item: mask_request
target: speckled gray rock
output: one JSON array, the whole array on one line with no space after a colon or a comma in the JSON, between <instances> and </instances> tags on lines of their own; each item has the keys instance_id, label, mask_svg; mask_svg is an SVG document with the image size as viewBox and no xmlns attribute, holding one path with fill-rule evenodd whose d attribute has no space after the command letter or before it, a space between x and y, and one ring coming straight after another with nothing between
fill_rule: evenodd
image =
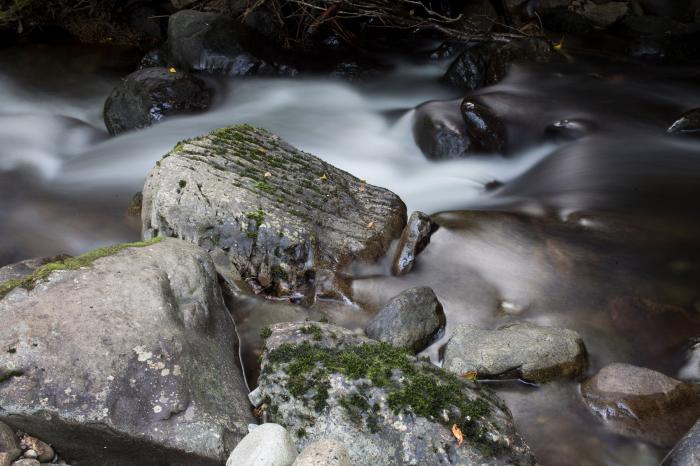
<instances>
[{"instance_id":1,"label":"speckled gray rock","mask_svg":"<svg viewBox=\"0 0 700 466\"><path fill-rule=\"evenodd\" d=\"M37 459L27 458L23 458L21 459L16 461L12 463L12 466L40 466L41 464Z\"/></svg>"},{"instance_id":2,"label":"speckled gray rock","mask_svg":"<svg viewBox=\"0 0 700 466\"><path fill-rule=\"evenodd\" d=\"M700 137L700 108L694 109L687 112L682 115L667 129L667 133L671 135L682 136L693 136Z\"/></svg>"},{"instance_id":3,"label":"speckled gray rock","mask_svg":"<svg viewBox=\"0 0 700 466\"><path fill-rule=\"evenodd\" d=\"M605 420L608 427L617 433L636 438L670 449L690 429L700 416L700 386L679 381L653 370L620 363L613 363L603 368L594 376L581 385L581 395L589 409Z\"/></svg>"},{"instance_id":4,"label":"speckled gray rock","mask_svg":"<svg viewBox=\"0 0 700 466\"><path fill-rule=\"evenodd\" d=\"M662 466L695 466L700 465L700 420L694 424L694 425L669 453L662 463Z\"/></svg>"},{"instance_id":5,"label":"speckled gray rock","mask_svg":"<svg viewBox=\"0 0 700 466\"><path fill-rule=\"evenodd\" d=\"M272 335L267 339L259 385L266 402L268 414L272 421L284 425L292 435L300 452L317 440L335 440L345 445L351 459L356 466L423 465L468 465L488 463L494 465L534 465L536 461L514 428L510 413L503 403L488 389L439 369L426 361L418 359L386 343L379 343L340 327L328 324L285 323L272 326ZM465 434L464 444L460 448L450 430L457 423Z\"/></svg>"},{"instance_id":6,"label":"speckled gray rock","mask_svg":"<svg viewBox=\"0 0 700 466\"><path fill-rule=\"evenodd\" d=\"M434 223L429 215L419 211L412 213L405 228L400 237L397 250L392 267L392 274L399 276L404 275L410 272L413 268L417 257L429 244L431 235L437 230L438 225Z\"/></svg>"},{"instance_id":7,"label":"speckled gray rock","mask_svg":"<svg viewBox=\"0 0 700 466\"><path fill-rule=\"evenodd\" d=\"M392 240L400 235L406 222L405 204L395 195L384 189L369 185L309 154L301 152L271 133L245 125L221 129L180 144L154 168L145 183L142 219L144 238L156 235L173 236L193 242L211 251L217 248L224 250L237 270L254 287L276 295L300 293L313 298L319 284L329 283L322 277L348 265L353 261L373 261L385 254ZM331 295L324 284L322 293Z\"/></svg>"},{"instance_id":8,"label":"speckled gray rock","mask_svg":"<svg viewBox=\"0 0 700 466\"><path fill-rule=\"evenodd\" d=\"M257 427L244 437L231 454L226 462L226 466L291 466L297 456L297 451L290 435L284 427L273 423L266 423Z\"/></svg>"},{"instance_id":9,"label":"speckled gray rock","mask_svg":"<svg viewBox=\"0 0 700 466\"><path fill-rule=\"evenodd\" d=\"M587 353L581 337L572 330L549 327L543 327L528 323L517 323L503 326L495 330L484 330L468 324L457 326L445 349L444 368L458 374L476 372L477 378L508 378L517 377L534 382L544 382L560 377L575 377L583 373L587 365Z\"/></svg>"},{"instance_id":10,"label":"speckled gray rock","mask_svg":"<svg viewBox=\"0 0 700 466\"><path fill-rule=\"evenodd\" d=\"M349 456L345 445L337 441L324 439L312 443L305 448L297 458L292 466L355 466Z\"/></svg>"},{"instance_id":11,"label":"speckled gray rock","mask_svg":"<svg viewBox=\"0 0 700 466\"><path fill-rule=\"evenodd\" d=\"M404 348L416 353L428 346L445 326L446 318L442 306L433 290L428 287L415 287L404 291L390 300L369 322L366 328L366 333L370 338Z\"/></svg>"},{"instance_id":12,"label":"speckled gray rock","mask_svg":"<svg viewBox=\"0 0 700 466\"><path fill-rule=\"evenodd\" d=\"M18 440L13 429L5 423L0 422L0 466L6 466L19 457L21 453Z\"/></svg>"},{"instance_id":13,"label":"speckled gray rock","mask_svg":"<svg viewBox=\"0 0 700 466\"><path fill-rule=\"evenodd\" d=\"M162 242L141 247L129 247L76 270L55 271L31 290L16 288L0 300L0 348L0 372L8 376L0 386L0 419L16 429L30 433L51 445L75 465L151 465L153 456L170 465L220 465L244 434L253 418L237 360L237 339L234 324L223 303L213 264L206 251L184 241L167 239Z\"/></svg>"}]
</instances>

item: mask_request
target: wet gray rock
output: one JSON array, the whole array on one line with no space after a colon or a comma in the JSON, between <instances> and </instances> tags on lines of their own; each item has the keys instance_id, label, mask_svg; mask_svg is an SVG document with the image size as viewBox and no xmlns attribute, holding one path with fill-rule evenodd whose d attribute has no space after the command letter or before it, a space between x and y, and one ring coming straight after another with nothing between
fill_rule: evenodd
<instances>
[{"instance_id":1,"label":"wet gray rock","mask_svg":"<svg viewBox=\"0 0 700 466\"><path fill-rule=\"evenodd\" d=\"M459 109L459 101L451 100L449 101L433 101L425 103L416 108L413 127L414 140L425 156L430 159L436 160L460 158L469 155L471 145L466 126Z\"/></svg>"},{"instance_id":2,"label":"wet gray rock","mask_svg":"<svg viewBox=\"0 0 700 466\"><path fill-rule=\"evenodd\" d=\"M572 141L589 135L596 130L595 124L589 121L580 119L562 119L564 120L559 120L549 125L545 128L545 139L552 140L557 142L568 141Z\"/></svg>"},{"instance_id":3,"label":"wet gray rock","mask_svg":"<svg viewBox=\"0 0 700 466\"><path fill-rule=\"evenodd\" d=\"M344 444L333 440L319 440L308 445L297 458L292 466L355 466L351 459Z\"/></svg>"},{"instance_id":4,"label":"wet gray rock","mask_svg":"<svg viewBox=\"0 0 700 466\"><path fill-rule=\"evenodd\" d=\"M0 466L6 466L19 457L22 453L20 447L19 442L15 434L14 429L2 422L0 422Z\"/></svg>"},{"instance_id":5,"label":"wet gray rock","mask_svg":"<svg viewBox=\"0 0 700 466\"><path fill-rule=\"evenodd\" d=\"M227 460L226 466L291 466L297 456L297 451L290 435L285 428L278 424L266 423L255 428L240 441Z\"/></svg>"},{"instance_id":6,"label":"wet gray rock","mask_svg":"<svg viewBox=\"0 0 700 466\"><path fill-rule=\"evenodd\" d=\"M401 348L406 348L414 353L418 353L430 344L445 326L446 318L442 306L432 289L428 287L415 287L404 291L390 300L369 322L366 328L367 335L374 340L385 342Z\"/></svg>"},{"instance_id":7,"label":"wet gray rock","mask_svg":"<svg viewBox=\"0 0 700 466\"><path fill-rule=\"evenodd\" d=\"M679 381L653 370L620 363L613 363L603 368L594 376L581 385L581 393L585 403L591 411L605 420L608 427L619 434L640 439L665 448L671 448L693 425L700 416L700 386Z\"/></svg>"},{"instance_id":8,"label":"wet gray rock","mask_svg":"<svg viewBox=\"0 0 700 466\"><path fill-rule=\"evenodd\" d=\"M268 414L272 420L285 426L292 435L299 451L319 440L335 440L345 445L352 461L358 466L386 466L398 464L497 464L534 465L536 461L515 430L508 409L490 390L441 370L426 361L417 359L390 345L376 342L343 328L327 324L286 323L274 325L266 344L259 386L266 400ZM459 447L450 429L456 423L465 435L464 444Z\"/></svg>"},{"instance_id":9,"label":"wet gray rock","mask_svg":"<svg viewBox=\"0 0 700 466\"><path fill-rule=\"evenodd\" d=\"M130 130L147 127L161 120L166 117L178 114L202 111L209 107L212 99L212 92L202 80L187 73L166 68L144 68L129 75L114 89L106 101L104 108L104 121L110 134L115 135Z\"/></svg>"},{"instance_id":10,"label":"wet gray rock","mask_svg":"<svg viewBox=\"0 0 700 466\"><path fill-rule=\"evenodd\" d=\"M21 459L16 461L12 463L12 466L40 466L41 464L37 459L31 458L23 458Z\"/></svg>"},{"instance_id":11,"label":"wet gray rock","mask_svg":"<svg viewBox=\"0 0 700 466\"><path fill-rule=\"evenodd\" d=\"M517 62L525 62L546 63L552 60L554 54L550 45L546 40L534 38L515 40L505 43L492 43L480 44L470 47L459 55L450 66L443 79L448 84L464 91L470 91L498 83L506 76L511 65Z\"/></svg>"},{"instance_id":12,"label":"wet gray rock","mask_svg":"<svg viewBox=\"0 0 700 466\"><path fill-rule=\"evenodd\" d=\"M506 152L507 148L507 131L505 123L490 108L475 97L466 97L462 102L460 108L463 119L466 124L466 130L469 137L472 150L476 152L495 153L502 154Z\"/></svg>"},{"instance_id":13,"label":"wet gray rock","mask_svg":"<svg viewBox=\"0 0 700 466\"><path fill-rule=\"evenodd\" d=\"M444 368L458 374L475 373L475 377L484 379L518 377L524 380L534 382L545 382L561 377L575 377L581 375L587 366L587 353L581 337L572 330L549 327L543 327L528 323L516 323L503 326L495 330L483 330L467 323L457 327L445 349Z\"/></svg>"},{"instance_id":14,"label":"wet gray rock","mask_svg":"<svg viewBox=\"0 0 700 466\"><path fill-rule=\"evenodd\" d=\"M241 27L235 19L215 13L203 12L192 10L182 10L169 17L167 46L169 54L178 65L192 71L204 71L239 76L256 74L265 63L248 52L242 44L244 40Z\"/></svg>"},{"instance_id":15,"label":"wet gray rock","mask_svg":"<svg viewBox=\"0 0 700 466\"><path fill-rule=\"evenodd\" d=\"M700 420L693 425L693 426L675 446L669 454L665 458L660 466L694 466L700 464Z\"/></svg>"},{"instance_id":16,"label":"wet gray rock","mask_svg":"<svg viewBox=\"0 0 700 466\"><path fill-rule=\"evenodd\" d=\"M419 211L416 211L411 214L399 240L397 251L392 266L392 274L399 276L409 273L413 268L417 257L429 244L431 235L438 229L438 225L434 223L429 215Z\"/></svg>"},{"instance_id":17,"label":"wet gray rock","mask_svg":"<svg viewBox=\"0 0 700 466\"><path fill-rule=\"evenodd\" d=\"M54 457L55 453L52 447L44 442L32 436L25 434L21 436L20 443L20 447L25 451L24 456L30 458L35 458L43 463L51 461ZM33 452L33 455L29 456L29 452Z\"/></svg>"},{"instance_id":18,"label":"wet gray rock","mask_svg":"<svg viewBox=\"0 0 700 466\"><path fill-rule=\"evenodd\" d=\"M228 311L224 306L213 263L205 251L185 241L167 239L160 242L145 243L92 255L104 257L82 262L82 268L53 271L29 290L17 287L0 300L0 349L0 420L51 445L74 464L151 465L153 456L170 465L220 465L246 432L246 425L254 419L246 395L247 391L237 364L237 333Z\"/></svg>"},{"instance_id":19,"label":"wet gray rock","mask_svg":"<svg viewBox=\"0 0 700 466\"><path fill-rule=\"evenodd\" d=\"M667 129L667 134L678 136L693 136L700 137L700 109L694 109L685 113Z\"/></svg>"},{"instance_id":20,"label":"wet gray rock","mask_svg":"<svg viewBox=\"0 0 700 466\"><path fill-rule=\"evenodd\" d=\"M390 191L367 184L309 154L303 153L267 131L242 125L222 129L180 144L157 164L147 179L143 192L143 234L147 238L159 235L179 237L197 244L208 250L222 249L243 278L259 291L282 296L303 295L313 299L317 280L327 272L332 274L354 261L374 261L385 254L392 240L400 235L406 222L406 210L402 201Z\"/></svg>"}]
</instances>

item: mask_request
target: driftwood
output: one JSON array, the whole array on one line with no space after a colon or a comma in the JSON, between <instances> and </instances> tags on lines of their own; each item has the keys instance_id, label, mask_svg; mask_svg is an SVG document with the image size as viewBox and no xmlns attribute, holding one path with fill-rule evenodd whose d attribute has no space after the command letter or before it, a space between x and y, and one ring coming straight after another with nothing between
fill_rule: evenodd
<instances>
[{"instance_id":1,"label":"driftwood","mask_svg":"<svg viewBox=\"0 0 700 466\"><path fill-rule=\"evenodd\" d=\"M265 9L274 15L278 23L286 28L288 42L303 41L304 37L312 36L323 26L328 26L348 42L352 42L352 31L347 25L354 22L362 22L376 28L400 29L412 32L430 31L444 38L462 41L498 41L505 42L528 35L516 29L504 27L506 32L483 32L461 15L453 17L444 15L431 8L428 1L412 0L249 0L244 16L260 9Z\"/></svg>"}]
</instances>

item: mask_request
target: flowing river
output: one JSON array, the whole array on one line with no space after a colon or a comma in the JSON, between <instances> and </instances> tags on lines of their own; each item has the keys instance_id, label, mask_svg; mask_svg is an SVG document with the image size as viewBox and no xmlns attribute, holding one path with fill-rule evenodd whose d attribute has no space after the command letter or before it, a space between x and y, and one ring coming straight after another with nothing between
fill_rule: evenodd
<instances>
[{"instance_id":1,"label":"flowing river","mask_svg":"<svg viewBox=\"0 0 700 466\"><path fill-rule=\"evenodd\" d=\"M413 107L427 101L462 97L439 83L447 62L397 60L392 71L368 83L353 83L327 78L213 80L218 95L214 107L204 114L172 118L150 128L109 138L102 120L102 104L114 85L133 67L134 55L116 50L34 45L0 50L0 266L30 257L77 254L102 245L139 239L139 220L127 217L127 207L154 163L179 141L224 126L244 122L269 129L295 145L367 181L396 192L412 210L435 214L441 226L410 275L392 278L385 263L355 270L353 300L369 312L405 288L421 285L432 286L445 308L448 323L444 336L425 351L436 363L453 327L463 321L491 328L517 319L569 328L581 333L590 354L590 375L610 362L629 362L677 377L686 363L685 349L700 330L700 140L670 138L664 131L680 113L700 105L700 72L689 69L581 61L536 68L515 67L503 83L476 92L507 120L513 149L507 157L486 155L442 162L427 161L413 141ZM581 403L576 382L554 382L536 388L514 380L491 383L512 409L518 428L543 465L656 465L667 452L611 433ZM553 142L542 139L544 127L560 119L586 120L595 131L577 141ZM636 298L687 311L661 316L625 304ZM362 323L368 316L358 307L347 308L346 325ZM488 190L495 180L503 186Z\"/></svg>"}]
</instances>

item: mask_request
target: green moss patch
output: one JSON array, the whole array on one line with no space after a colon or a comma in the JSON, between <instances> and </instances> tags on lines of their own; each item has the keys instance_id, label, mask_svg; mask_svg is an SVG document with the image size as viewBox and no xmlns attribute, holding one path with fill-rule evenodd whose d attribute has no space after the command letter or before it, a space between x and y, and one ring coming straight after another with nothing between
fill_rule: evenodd
<instances>
[{"instance_id":1,"label":"green moss patch","mask_svg":"<svg viewBox=\"0 0 700 466\"><path fill-rule=\"evenodd\" d=\"M46 279L52 272L60 270L76 270L90 265L96 260L104 257L113 255L127 248L136 247L146 247L160 242L164 238L160 237L146 241L114 245L96 249L79 256L65 259L60 261L48 263L36 269L33 273L22 278L8 281L0 284L0 299L2 299L15 288L20 287L30 290L34 288L36 284Z\"/></svg>"},{"instance_id":2,"label":"green moss patch","mask_svg":"<svg viewBox=\"0 0 700 466\"><path fill-rule=\"evenodd\" d=\"M384 389L387 393L386 404L396 414L403 413L421 416L450 428L457 423L466 437L485 454L494 455L502 448L489 437L483 421L491 410L489 403L481 398L470 399L465 393L466 389L479 390L468 382L452 374L434 367L427 363L418 363L404 350L385 343L367 343L345 349L321 348L307 341L297 345L285 343L269 353L268 360L262 376L281 369L286 375L285 388L296 398L309 401L319 414L327 405L330 375L338 372L350 380L369 380L372 386ZM372 433L380 430L379 407L360 394L343 397L340 402L353 422L364 421ZM316 336L315 326L320 336L321 330L318 326L311 325L301 328L302 333Z\"/></svg>"}]
</instances>

